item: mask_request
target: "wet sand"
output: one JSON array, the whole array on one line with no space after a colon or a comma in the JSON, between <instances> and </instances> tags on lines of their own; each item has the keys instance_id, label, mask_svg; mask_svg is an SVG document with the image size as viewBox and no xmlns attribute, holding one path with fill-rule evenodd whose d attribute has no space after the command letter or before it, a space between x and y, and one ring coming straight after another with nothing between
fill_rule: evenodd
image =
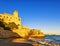
<instances>
[{"instance_id":1,"label":"wet sand","mask_svg":"<svg viewBox=\"0 0 60 46\"><path fill-rule=\"evenodd\" d=\"M0 39L0 46L60 46L60 44L57 44L53 42L46 41L42 39L34 39L36 38L29 39L17 38L10 38L8 39Z\"/></svg>"},{"instance_id":2,"label":"wet sand","mask_svg":"<svg viewBox=\"0 0 60 46\"><path fill-rule=\"evenodd\" d=\"M25 41L25 39L19 38L17 38L17 39L19 40L13 40L15 39L16 39L16 38L10 38L8 39L0 39L0 46L34 46L31 44L23 42ZM14 41L14 42L13 43L13 41ZM17 41L19 42L16 42Z\"/></svg>"},{"instance_id":3,"label":"wet sand","mask_svg":"<svg viewBox=\"0 0 60 46\"><path fill-rule=\"evenodd\" d=\"M0 46L34 46L32 44L24 43L19 43L7 42L0 42Z\"/></svg>"}]
</instances>

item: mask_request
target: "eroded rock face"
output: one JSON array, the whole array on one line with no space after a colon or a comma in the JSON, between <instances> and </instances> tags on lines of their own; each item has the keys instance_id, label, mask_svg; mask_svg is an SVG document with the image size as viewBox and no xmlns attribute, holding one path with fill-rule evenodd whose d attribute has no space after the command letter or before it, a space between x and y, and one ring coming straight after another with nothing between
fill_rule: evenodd
<instances>
[{"instance_id":1,"label":"eroded rock face","mask_svg":"<svg viewBox=\"0 0 60 46\"><path fill-rule=\"evenodd\" d=\"M5 38L16 37L20 37L18 34L8 30L4 30L1 26L0 29L0 38Z\"/></svg>"},{"instance_id":2,"label":"eroded rock face","mask_svg":"<svg viewBox=\"0 0 60 46\"><path fill-rule=\"evenodd\" d=\"M15 32L20 36L23 38L25 38L29 36L30 29L28 27L22 26L21 27L17 29L13 29L13 32Z\"/></svg>"},{"instance_id":3,"label":"eroded rock face","mask_svg":"<svg viewBox=\"0 0 60 46\"><path fill-rule=\"evenodd\" d=\"M37 29L34 29L30 30L30 37L35 38L41 38L45 36L44 33Z\"/></svg>"},{"instance_id":4,"label":"eroded rock face","mask_svg":"<svg viewBox=\"0 0 60 46\"><path fill-rule=\"evenodd\" d=\"M34 37L40 37L38 38L43 37L44 37L44 35L41 31L36 29L32 29L32 30L26 26L22 26L21 22L21 18L18 17L18 12L16 11L15 10L13 14L8 14L6 13L0 14L0 38L4 38L15 37L19 37L19 36L23 38Z\"/></svg>"},{"instance_id":5,"label":"eroded rock face","mask_svg":"<svg viewBox=\"0 0 60 46\"><path fill-rule=\"evenodd\" d=\"M43 38L45 36L44 33L37 29L31 29L31 30L27 27L23 26L19 26L21 27L17 29L13 29L13 32L15 32L20 36L23 38Z\"/></svg>"}]
</instances>

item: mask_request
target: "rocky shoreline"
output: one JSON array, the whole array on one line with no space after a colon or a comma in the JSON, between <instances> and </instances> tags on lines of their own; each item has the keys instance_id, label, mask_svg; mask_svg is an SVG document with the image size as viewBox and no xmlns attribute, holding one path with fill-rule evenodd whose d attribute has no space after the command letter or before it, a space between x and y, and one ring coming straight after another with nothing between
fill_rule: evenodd
<instances>
[{"instance_id":1,"label":"rocky shoreline","mask_svg":"<svg viewBox=\"0 0 60 46\"><path fill-rule=\"evenodd\" d=\"M33 38L26 39L22 38L11 38L9 39L0 39L0 46L2 45L3 46L3 45L12 46L17 45L18 46L22 46L20 45L24 46L24 45L28 46L60 46L60 44L59 44L52 42L47 41L43 39ZM21 44L25 44L23 45Z\"/></svg>"},{"instance_id":2,"label":"rocky shoreline","mask_svg":"<svg viewBox=\"0 0 60 46\"><path fill-rule=\"evenodd\" d=\"M55 44L57 43L47 41L43 39L45 36L45 35L41 30L37 29L30 29L29 27L25 26L24 27L21 23L21 18L18 17L18 11L14 11L13 14L8 14L6 13L0 14L0 46L60 46L60 44Z\"/></svg>"}]
</instances>

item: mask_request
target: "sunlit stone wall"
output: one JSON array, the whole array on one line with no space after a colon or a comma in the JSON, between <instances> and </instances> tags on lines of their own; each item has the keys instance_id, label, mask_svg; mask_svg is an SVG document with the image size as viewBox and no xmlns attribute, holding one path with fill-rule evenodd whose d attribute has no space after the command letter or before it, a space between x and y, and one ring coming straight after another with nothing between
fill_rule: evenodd
<instances>
[{"instance_id":1,"label":"sunlit stone wall","mask_svg":"<svg viewBox=\"0 0 60 46\"><path fill-rule=\"evenodd\" d=\"M11 23L12 22L13 22L17 25L21 25L21 18L18 17L18 12L16 11L15 10L13 14L9 14L5 13L4 14L0 14L0 21L2 21L6 23L7 24Z\"/></svg>"}]
</instances>

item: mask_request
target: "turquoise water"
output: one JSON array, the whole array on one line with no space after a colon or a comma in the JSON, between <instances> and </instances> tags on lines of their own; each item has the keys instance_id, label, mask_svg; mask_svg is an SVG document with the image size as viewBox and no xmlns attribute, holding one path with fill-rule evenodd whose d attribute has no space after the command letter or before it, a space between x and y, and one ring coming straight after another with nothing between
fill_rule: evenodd
<instances>
[{"instance_id":1,"label":"turquoise water","mask_svg":"<svg viewBox=\"0 0 60 46\"><path fill-rule=\"evenodd\" d=\"M56 35L58 36L47 36L46 35L45 40L47 40L51 42L59 43L60 45L60 35Z\"/></svg>"}]
</instances>

